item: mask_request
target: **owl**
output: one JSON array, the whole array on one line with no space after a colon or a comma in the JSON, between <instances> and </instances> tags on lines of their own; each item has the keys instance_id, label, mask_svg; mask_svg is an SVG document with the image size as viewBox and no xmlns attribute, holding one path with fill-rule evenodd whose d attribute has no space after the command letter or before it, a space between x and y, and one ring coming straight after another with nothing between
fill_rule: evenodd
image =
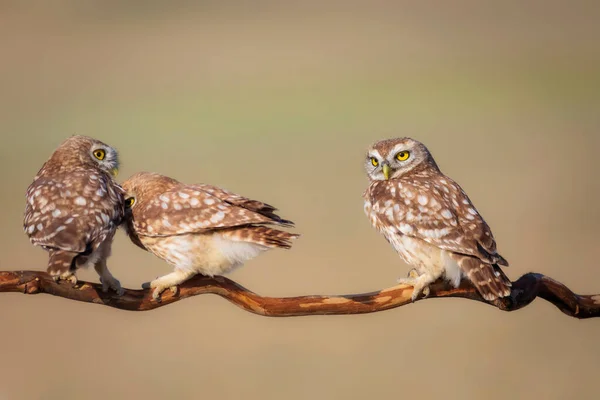
<instances>
[{"instance_id":1,"label":"owl","mask_svg":"<svg viewBox=\"0 0 600 400\"><path fill-rule=\"evenodd\" d=\"M72 136L62 143L40 169L26 193L26 206L24 218L24 229L33 245L40 246L49 253L47 272L57 280L67 280L74 284L78 283L75 273L78 268L93 266L99 275L104 291L112 289L119 293L123 293L120 284L108 270L106 262L111 252L111 244L118 225L122 222L124 211L123 189L112 179L117 172L119 164L117 150L100 141L86 136Z\"/></svg>"},{"instance_id":2,"label":"owl","mask_svg":"<svg viewBox=\"0 0 600 400\"><path fill-rule=\"evenodd\" d=\"M162 292L169 288L176 294L177 286L197 274L212 276L227 273L263 252L275 248L290 249L292 240L299 235L272 228L268 225L291 227L293 223L278 216L274 207L259 201L249 199L217 187L205 184L188 185L171 178L154 173L142 172L133 176L123 183L125 194L125 222L123 226L133 243L166 261L174 267L173 272L143 285L144 288L153 288L153 298L158 301Z\"/></svg>"},{"instance_id":3,"label":"owl","mask_svg":"<svg viewBox=\"0 0 600 400\"><path fill-rule=\"evenodd\" d=\"M414 286L413 301L422 293L427 294L429 285L439 278L444 278L457 288L464 277L471 282L485 300L490 301L511 295L511 282L498 266L508 266L508 262L497 252L496 243L489 227L460 186L441 172L429 151L422 143L410 138L396 138L377 142L367 152L365 167L370 183L364 194L364 209L372 224L394 248L405 262L414 267L408 278L401 278L397 282Z\"/></svg>"}]
</instances>

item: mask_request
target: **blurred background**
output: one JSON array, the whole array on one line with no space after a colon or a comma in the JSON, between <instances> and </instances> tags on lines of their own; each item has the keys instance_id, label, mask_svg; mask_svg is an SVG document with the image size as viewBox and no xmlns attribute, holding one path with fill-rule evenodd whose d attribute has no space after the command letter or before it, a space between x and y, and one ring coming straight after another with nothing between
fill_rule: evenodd
<instances>
[{"instance_id":1,"label":"blurred background","mask_svg":"<svg viewBox=\"0 0 600 400\"><path fill-rule=\"evenodd\" d=\"M45 269L46 253L31 246L21 228L25 190L42 164L65 138L75 133L96 137L118 148L122 157L121 181L139 170L157 171L187 182L210 183L276 205L303 235L291 251L271 251L229 276L255 292L270 296L357 293L393 286L409 269L363 215L361 196L368 182L362 169L366 147L381 138L411 136L427 144L443 170L463 186L494 231L501 252L512 264L506 271L513 280L530 271L547 274L580 293L600 293L600 271L597 264L600 183L596 158L600 145L600 8L595 1L264 2L70 1L0 3L0 89L1 270ZM373 315L267 318L249 314L215 296L199 296L155 311L134 313L51 297L2 294L0 301L1 330L0 399L104 399L108 398L339 399L393 397L495 399L507 398L598 399L599 320L575 321L543 300L515 313L504 313L483 304L458 299L432 300ZM167 264L134 247L120 231L108 265L125 286L132 288L172 270ZM79 278L97 281L94 271L85 271Z\"/></svg>"}]
</instances>

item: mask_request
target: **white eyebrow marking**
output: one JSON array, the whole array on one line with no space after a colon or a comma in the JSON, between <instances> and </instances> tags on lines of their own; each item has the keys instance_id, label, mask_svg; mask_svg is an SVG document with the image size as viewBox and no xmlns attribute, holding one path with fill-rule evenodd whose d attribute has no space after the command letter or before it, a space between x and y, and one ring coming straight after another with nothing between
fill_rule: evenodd
<instances>
[{"instance_id":1,"label":"white eyebrow marking","mask_svg":"<svg viewBox=\"0 0 600 400\"><path fill-rule=\"evenodd\" d=\"M406 144L404 143L400 143L395 146L394 147L390 153L394 156L399 152L402 151L406 151Z\"/></svg>"},{"instance_id":2,"label":"white eyebrow marking","mask_svg":"<svg viewBox=\"0 0 600 400\"><path fill-rule=\"evenodd\" d=\"M369 157L374 157L378 159L378 160L382 160L383 158L379 152L377 151L379 150L372 149L368 154Z\"/></svg>"}]
</instances>

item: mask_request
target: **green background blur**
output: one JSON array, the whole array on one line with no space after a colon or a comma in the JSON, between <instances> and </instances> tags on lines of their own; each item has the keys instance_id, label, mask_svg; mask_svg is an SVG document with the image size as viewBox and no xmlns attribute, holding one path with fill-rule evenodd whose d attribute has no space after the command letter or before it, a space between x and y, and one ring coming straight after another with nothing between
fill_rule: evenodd
<instances>
[{"instance_id":1,"label":"green background blur","mask_svg":"<svg viewBox=\"0 0 600 400\"><path fill-rule=\"evenodd\" d=\"M250 262L230 277L256 292L271 296L364 292L391 286L409 270L363 215L361 195L367 183L362 167L365 149L377 139L409 135L427 144L443 170L463 186L493 229L501 253L512 263L506 273L514 279L531 270L547 274L581 293L600 293L600 273L597 262L600 187L597 158L600 142L600 4L594 1L314 2L244 2L74 1L33 2L0 2L0 93L1 269L45 269L46 253L30 245L21 227L25 191L40 166L65 138L75 133L96 137L118 148L122 157L121 181L141 169L160 172L186 182L207 182L276 205L303 235L291 251L272 251ZM1 295L0 300L0 399L213 398L275 399L468 398L599 399L600 322L570 319L542 300L516 313L503 313L485 305L462 300L430 300L391 311L367 315L268 319L245 312L215 296L200 296L148 313L132 313L46 296ZM171 270L167 264L136 248L119 232L109 266L125 286L133 288ZM84 271L79 278L97 280L93 271Z\"/></svg>"}]
</instances>

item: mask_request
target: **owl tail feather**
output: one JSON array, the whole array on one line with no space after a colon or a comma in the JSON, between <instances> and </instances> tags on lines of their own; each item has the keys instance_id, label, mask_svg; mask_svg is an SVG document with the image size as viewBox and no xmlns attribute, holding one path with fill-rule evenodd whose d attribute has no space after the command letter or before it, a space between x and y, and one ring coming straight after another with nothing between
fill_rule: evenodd
<instances>
[{"instance_id":1,"label":"owl tail feather","mask_svg":"<svg viewBox=\"0 0 600 400\"><path fill-rule=\"evenodd\" d=\"M47 272L51 275L61 275L70 271L75 268L75 258L78 254L78 253L61 250L50 250L49 255L49 259L47 268Z\"/></svg>"},{"instance_id":2,"label":"owl tail feather","mask_svg":"<svg viewBox=\"0 0 600 400\"><path fill-rule=\"evenodd\" d=\"M484 299L488 301L492 301L504 297L510 296L512 283L497 264L488 264L483 262L478 258L466 256L462 256L457 261L463 272L473 284Z\"/></svg>"},{"instance_id":3,"label":"owl tail feather","mask_svg":"<svg viewBox=\"0 0 600 400\"><path fill-rule=\"evenodd\" d=\"M263 226L248 226L243 228L237 228L233 230L226 231L221 234L226 237L232 240L255 243L271 248L277 248L290 249L292 245L291 241L300 236L300 235L287 232Z\"/></svg>"}]
</instances>

